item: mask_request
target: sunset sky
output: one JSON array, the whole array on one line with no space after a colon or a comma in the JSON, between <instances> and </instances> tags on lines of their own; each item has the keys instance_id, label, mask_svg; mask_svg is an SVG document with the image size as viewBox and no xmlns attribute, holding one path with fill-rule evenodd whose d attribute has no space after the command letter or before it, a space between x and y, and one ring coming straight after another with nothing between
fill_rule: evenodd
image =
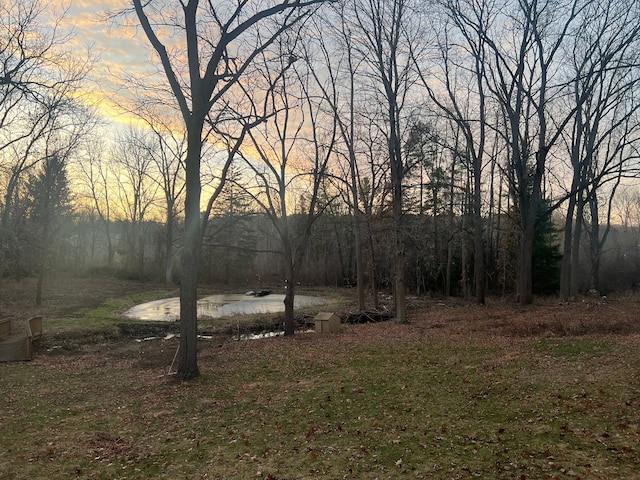
<instances>
[{"instance_id":1,"label":"sunset sky","mask_svg":"<svg viewBox=\"0 0 640 480\"><path fill-rule=\"evenodd\" d=\"M98 103L100 112L116 121L129 121L118 112L114 102L125 100L125 93L119 85L121 77L125 74L140 76L144 75L150 71L151 65L148 60L148 53L146 40L142 34L133 28L124 26L125 18L109 21L105 13L118 11L131 6L130 0L105 0L98 2L91 0L73 0L64 23L65 28L72 28L75 35L70 45L77 56L86 55L88 50L94 59L94 66L91 73L87 94L89 99ZM133 15L128 18L133 21Z\"/></svg>"}]
</instances>

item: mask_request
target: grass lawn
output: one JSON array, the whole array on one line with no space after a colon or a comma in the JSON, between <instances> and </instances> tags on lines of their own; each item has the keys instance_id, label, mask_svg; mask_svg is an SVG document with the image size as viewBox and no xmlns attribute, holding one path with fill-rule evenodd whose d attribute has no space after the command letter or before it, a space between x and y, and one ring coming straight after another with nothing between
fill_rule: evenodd
<instances>
[{"instance_id":1,"label":"grass lawn","mask_svg":"<svg viewBox=\"0 0 640 480\"><path fill-rule=\"evenodd\" d=\"M431 305L415 310L408 325L385 323L344 326L340 334L318 335L311 333L253 341L202 340L199 358L201 378L181 383L167 373L178 343L175 339L138 342L125 338L103 338L65 349L48 342L32 362L0 364L0 479L137 478L198 479L341 479L468 478L541 479L640 479L640 335L636 329L638 304L628 301L592 306L581 304L542 306L523 309L499 304L486 307Z\"/></svg>"}]
</instances>

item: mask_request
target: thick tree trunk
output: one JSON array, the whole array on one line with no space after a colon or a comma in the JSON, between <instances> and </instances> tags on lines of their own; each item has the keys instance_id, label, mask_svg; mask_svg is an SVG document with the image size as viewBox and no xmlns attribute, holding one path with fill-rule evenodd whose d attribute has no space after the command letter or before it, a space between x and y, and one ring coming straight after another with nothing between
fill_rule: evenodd
<instances>
[{"instance_id":1,"label":"thick tree trunk","mask_svg":"<svg viewBox=\"0 0 640 480\"><path fill-rule=\"evenodd\" d=\"M356 277L358 301L358 310L363 311L366 309L365 304L365 289L364 285L365 281L364 268L364 263L362 249L361 220L361 214L356 206L354 209L353 221L356 265Z\"/></svg>"},{"instance_id":2,"label":"thick tree trunk","mask_svg":"<svg viewBox=\"0 0 640 480\"><path fill-rule=\"evenodd\" d=\"M481 168L480 161L476 161L474 167L474 265L475 285L476 303L481 305L485 303L485 273L484 250L484 246L483 223L481 207L482 203L481 192Z\"/></svg>"},{"instance_id":3,"label":"thick tree trunk","mask_svg":"<svg viewBox=\"0 0 640 480\"><path fill-rule=\"evenodd\" d=\"M563 301L568 301L570 298L572 263L571 265L572 251L573 219L575 208L575 195L572 195L569 199L566 218L565 220L563 246L563 255L561 263L560 295Z\"/></svg>"},{"instance_id":4,"label":"thick tree trunk","mask_svg":"<svg viewBox=\"0 0 640 480\"><path fill-rule=\"evenodd\" d=\"M399 323L407 323L406 297L405 276L405 265L404 242L401 240L396 242L396 252L395 275L395 301L396 311L395 320Z\"/></svg>"},{"instance_id":5,"label":"thick tree trunk","mask_svg":"<svg viewBox=\"0 0 640 480\"><path fill-rule=\"evenodd\" d=\"M292 252L287 240L284 240L285 282L285 294L284 303L285 309L284 332L285 336L290 336L294 335L295 331L294 302L295 302L295 284L296 280L295 275L294 261L292 256Z\"/></svg>"},{"instance_id":6,"label":"thick tree trunk","mask_svg":"<svg viewBox=\"0 0 640 480\"><path fill-rule=\"evenodd\" d=\"M540 200L540 187L541 177L534 180L533 191L529 197L521 195L521 205L526 201L526 205L521 213L521 224L523 227L521 232L520 255L518 272L520 305L529 305L533 303L533 248L536 224Z\"/></svg>"},{"instance_id":7,"label":"thick tree trunk","mask_svg":"<svg viewBox=\"0 0 640 480\"><path fill-rule=\"evenodd\" d=\"M583 223L582 223L584 208L584 200L578 196L576 210L574 230L571 247L570 272L570 280L569 297L577 297L579 290L581 281L580 262L580 249Z\"/></svg>"},{"instance_id":8,"label":"thick tree trunk","mask_svg":"<svg viewBox=\"0 0 640 480\"><path fill-rule=\"evenodd\" d=\"M521 240L519 266L518 272L519 274L519 303L522 305L530 305L533 301L532 268L532 259L534 230L533 225L522 231Z\"/></svg>"},{"instance_id":9,"label":"thick tree trunk","mask_svg":"<svg viewBox=\"0 0 640 480\"><path fill-rule=\"evenodd\" d=\"M392 167L393 189L394 238L395 260L395 304L396 310L395 321L398 323L407 323L406 300L405 271L405 248L403 222L402 201L402 185L401 162L395 160L396 166Z\"/></svg>"},{"instance_id":10,"label":"thick tree trunk","mask_svg":"<svg viewBox=\"0 0 640 480\"><path fill-rule=\"evenodd\" d=\"M188 129L188 147L186 165L185 231L184 248L182 258L182 272L180 292L180 342L178 360L178 376L183 379L196 378L200 374L197 362L197 296L198 274L202 237L200 211L201 186L200 179L201 134L203 127L203 122L193 122Z\"/></svg>"}]
</instances>

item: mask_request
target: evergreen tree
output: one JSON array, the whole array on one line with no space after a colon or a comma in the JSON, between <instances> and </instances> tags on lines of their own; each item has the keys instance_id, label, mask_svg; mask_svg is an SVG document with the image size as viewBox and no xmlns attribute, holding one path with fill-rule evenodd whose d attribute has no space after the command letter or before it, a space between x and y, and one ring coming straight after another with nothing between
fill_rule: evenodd
<instances>
[{"instance_id":1,"label":"evergreen tree","mask_svg":"<svg viewBox=\"0 0 640 480\"><path fill-rule=\"evenodd\" d=\"M28 215L28 220L31 227L29 242L35 247L38 272L38 282L36 296L36 304L40 305L42 301L42 290L45 270L51 253L55 246L60 229L71 215L71 197L64 158L57 155L52 155L45 158L39 170L30 176L27 185L27 192L29 200Z\"/></svg>"},{"instance_id":2,"label":"evergreen tree","mask_svg":"<svg viewBox=\"0 0 640 480\"><path fill-rule=\"evenodd\" d=\"M560 282L560 271L562 255L560 252L560 245L558 237L558 230L553 224L550 213L548 213L548 204L544 200L539 207L538 218L535 231L533 246L533 259L532 270L533 290L535 294L553 294L559 292Z\"/></svg>"}]
</instances>

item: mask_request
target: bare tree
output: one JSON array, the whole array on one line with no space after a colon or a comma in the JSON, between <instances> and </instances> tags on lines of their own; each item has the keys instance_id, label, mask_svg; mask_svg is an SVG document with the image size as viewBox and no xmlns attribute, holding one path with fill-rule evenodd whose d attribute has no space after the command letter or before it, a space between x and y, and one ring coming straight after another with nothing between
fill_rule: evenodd
<instances>
[{"instance_id":1,"label":"bare tree","mask_svg":"<svg viewBox=\"0 0 640 480\"><path fill-rule=\"evenodd\" d=\"M117 137L111 153L116 175L116 196L121 218L125 221L127 229L127 240L126 255L128 268L142 279L144 275L145 241L146 237L144 233L145 221L156 202L159 185L157 180L151 176L155 172L153 168L153 153L156 146L155 140L147 131L130 127L125 133Z\"/></svg>"},{"instance_id":2,"label":"bare tree","mask_svg":"<svg viewBox=\"0 0 640 480\"><path fill-rule=\"evenodd\" d=\"M365 77L369 81L362 88L368 88L372 98L379 108L376 112L377 125L386 140L386 150L391 173L392 201L394 225L393 232L394 246L396 322L403 323L407 321L405 267L405 248L403 218L403 182L405 167L402 144L405 126L405 113L409 91L416 81L410 50L419 51L422 33L418 27L419 13L410 0L358 0L353 2L348 24L354 38L354 46L366 67Z\"/></svg>"},{"instance_id":3,"label":"bare tree","mask_svg":"<svg viewBox=\"0 0 640 480\"><path fill-rule=\"evenodd\" d=\"M184 180L182 174L184 170L184 158L186 154L186 136L175 132L173 127L158 119L154 120L150 118L147 122L155 135L156 148L152 157L158 175L153 176L158 183L164 197L165 207L165 283L173 283L173 270L176 253L176 236L175 232L176 220L182 209L181 203L184 191Z\"/></svg>"},{"instance_id":4,"label":"bare tree","mask_svg":"<svg viewBox=\"0 0 640 480\"><path fill-rule=\"evenodd\" d=\"M277 39L279 35L306 17L321 0L302 0L275 2L241 2L234 5L193 0L176 2L175 6L166 2L133 0L136 15L147 38L158 57L170 88L181 113L187 134L185 215L185 241L183 253L180 304L181 334L178 361L178 375L185 380L198 376L197 353L197 277L205 219L201 215L201 157L207 121L212 117L212 109L224 110L225 99L243 79L256 57ZM233 159L233 150L239 146L246 132L244 127L228 158ZM276 18L278 22L275 28L269 29L265 21ZM167 17L173 28L165 29ZM225 175L221 175L221 186Z\"/></svg>"},{"instance_id":5,"label":"bare tree","mask_svg":"<svg viewBox=\"0 0 640 480\"><path fill-rule=\"evenodd\" d=\"M315 58L309 51L304 55L309 63L312 75L324 99L334 116L337 123L340 141L336 148L336 160L340 174L333 176L348 192L345 199L350 207L352 218L356 264L356 283L359 310L365 310L365 271L362 234L364 226L359 184L360 180L357 149L357 113L356 94L357 86L356 79L359 61L356 57L351 33L345 21L346 2L336 2L329 16L317 21L312 36L317 45L318 53ZM341 162L341 157L347 161Z\"/></svg>"},{"instance_id":6,"label":"bare tree","mask_svg":"<svg viewBox=\"0 0 640 480\"><path fill-rule=\"evenodd\" d=\"M455 123L465 142L464 150L472 170L473 194L474 269L476 302L482 305L485 301L485 277L484 244L482 208L482 174L485 164L488 123L487 115L488 105L486 79L487 48L484 40L484 36L495 16L494 6L489 2L483 2L480 6L476 2L461 0L446 0L441 3L447 20L439 42L440 68L441 74L426 75L424 66L417 62L422 82L428 93L430 99L445 116ZM459 55L455 54L459 50L463 52Z\"/></svg>"},{"instance_id":7,"label":"bare tree","mask_svg":"<svg viewBox=\"0 0 640 480\"><path fill-rule=\"evenodd\" d=\"M294 335L294 300L298 278L297 271L305 254L312 226L330 200L321 203L319 195L336 138L336 117L323 115L324 102L322 98L318 101L311 90L314 86L305 65L295 68L297 57L287 42L281 42L275 60L270 60L265 54L261 63L267 92L261 105L256 106L268 120L248 132L252 145L251 150L257 151L258 161L245 152L241 154L255 175L256 185L250 185L247 190L262 208L273 224L281 241L285 273L285 335ZM292 208L291 203L299 199L300 203L296 208Z\"/></svg>"},{"instance_id":8,"label":"bare tree","mask_svg":"<svg viewBox=\"0 0 640 480\"><path fill-rule=\"evenodd\" d=\"M567 211L564 229L564 251L561 276L561 295L565 300L575 296L580 286L579 254L586 206L590 209L591 288L597 290L600 253L609 231L613 194L623 175L633 175L631 162L638 159L635 149L640 131L638 116L640 106L636 91L640 81L640 30L633 4L628 2L609 4L593 2L585 10L584 19L576 33L573 51L572 96L568 97L577 107L567 143L571 161L572 179L569 189ZM604 194L608 204L605 228L601 235L599 224L601 220L598 206L603 188L609 182L614 186Z\"/></svg>"},{"instance_id":9,"label":"bare tree","mask_svg":"<svg viewBox=\"0 0 640 480\"><path fill-rule=\"evenodd\" d=\"M114 217L113 209L115 184L115 180L109 156L105 155L106 148L103 142L99 139L92 142L87 142L74 165L77 171L76 176L78 180L75 187L82 186L76 189L76 194L80 195L96 217L104 233L107 248L106 261L107 268L113 267L115 251L115 247L111 228ZM94 257L94 249L92 245L92 260ZM95 237L91 244L95 246Z\"/></svg>"},{"instance_id":10,"label":"bare tree","mask_svg":"<svg viewBox=\"0 0 640 480\"><path fill-rule=\"evenodd\" d=\"M75 104L73 96L86 74L89 64L73 57L64 44L71 38L58 28L66 12L53 12L54 21L49 21L46 9L51 7L43 1L17 0L0 4L0 179L4 187L0 216L0 278L4 272L7 248L11 243L12 232L11 221L24 213L13 209L13 205L29 171L45 158L44 147L53 132L59 132L65 129L68 123L73 130Z\"/></svg>"},{"instance_id":11,"label":"bare tree","mask_svg":"<svg viewBox=\"0 0 640 480\"><path fill-rule=\"evenodd\" d=\"M558 141L574 115L576 106L568 109L556 108L566 94L566 82L560 80L563 60L562 53L571 38L571 30L580 22L580 14L586 2L582 0L570 0L561 2L520 0L508 4L499 11L487 30L480 32L489 62L484 67L487 91L491 94L502 117L501 122L495 125L509 149L507 176L518 214L518 227L520 231L520 241L518 259L518 291L520 303L527 304L533 302L532 261L534 236L543 194L543 186L551 153L558 148ZM489 4L484 0L478 8L483 8Z\"/></svg>"}]
</instances>

